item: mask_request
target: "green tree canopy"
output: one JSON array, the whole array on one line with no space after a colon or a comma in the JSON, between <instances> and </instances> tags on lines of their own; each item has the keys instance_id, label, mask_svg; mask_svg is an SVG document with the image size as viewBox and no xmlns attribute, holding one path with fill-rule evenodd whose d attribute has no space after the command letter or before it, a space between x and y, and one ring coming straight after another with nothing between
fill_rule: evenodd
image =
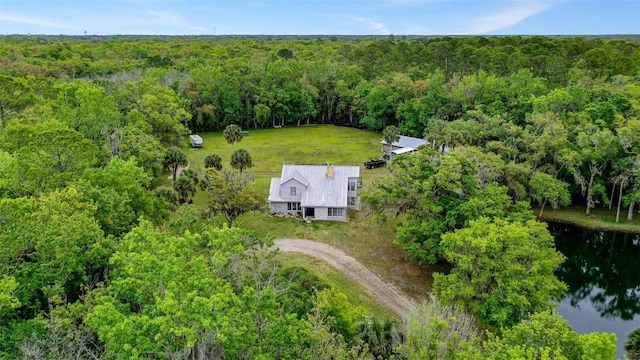
<instances>
[{"instance_id":1,"label":"green tree canopy","mask_svg":"<svg viewBox=\"0 0 640 360\"><path fill-rule=\"evenodd\" d=\"M0 240L3 244L0 254L0 259L5 267L1 275L10 274L20 286L15 291L15 297L22 305L20 310L29 313L35 313L42 310L50 311L56 306L75 301L82 286L87 283L95 272L104 267L111 250L110 239L106 238L94 216L97 207L88 201L73 185L33 199L0 199L0 213L4 214L0 222Z\"/></svg>"},{"instance_id":2,"label":"green tree canopy","mask_svg":"<svg viewBox=\"0 0 640 360\"><path fill-rule=\"evenodd\" d=\"M578 334L568 325L566 320L559 315L547 311L531 315L529 319L523 320L511 328L505 330L500 338L491 334L483 344L484 353L478 358L499 360L516 359L564 359L571 360L594 359L616 359L616 334L596 333Z\"/></svg>"},{"instance_id":3,"label":"green tree canopy","mask_svg":"<svg viewBox=\"0 0 640 360\"><path fill-rule=\"evenodd\" d=\"M419 306L417 311L410 315L409 321L405 325L406 329L405 339L400 348L400 352L407 360L417 360L428 359L445 360L464 359L470 354L479 353L477 346L481 333L472 314L452 306L443 304L437 296L431 296L430 300Z\"/></svg>"},{"instance_id":4,"label":"green tree canopy","mask_svg":"<svg viewBox=\"0 0 640 360\"><path fill-rule=\"evenodd\" d=\"M531 194L531 198L537 202L540 206L540 211L538 217L542 216L546 203L551 202L553 209L557 209L559 205L565 206L570 204L570 194L568 188L568 184L560 180L553 178L551 175L536 171L532 176L530 182Z\"/></svg>"},{"instance_id":5,"label":"green tree canopy","mask_svg":"<svg viewBox=\"0 0 640 360\"><path fill-rule=\"evenodd\" d=\"M172 357L177 354L194 351L201 347L203 351L217 353L226 345L242 339L243 334L239 309L240 300L234 293L230 283L220 276L231 266L234 257L244 253L244 234L236 229L213 230L200 236L187 234L182 237L169 236L158 231L148 222L142 222L140 226L125 236L110 262L113 268L108 286L93 293L91 301L92 306L86 318L87 323L105 344L109 353L114 357L137 359L152 356Z\"/></svg>"},{"instance_id":6,"label":"green tree canopy","mask_svg":"<svg viewBox=\"0 0 640 360\"><path fill-rule=\"evenodd\" d=\"M107 235L121 236L129 231L138 224L140 216L159 224L166 214L165 207L157 201L152 192L148 190L152 178L139 166L134 158L124 160L119 157L114 157L102 167L98 168L87 169L77 184L78 188L97 206L95 217L103 230Z\"/></svg>"},{"instance_id":7,"label":"green tree canopy","mask_svg":"<svg viewBox=\"0 0 640 360\"><path fill-rule=\"evenodd\" d=\"M476 176L477 170L465 157L455 154L443 155L430 149L426 149L414 154L397 156L389 167L390 175L378 182L370 193L363 195L363 199L377 215L381 215L406 213L406 219L397 226L397 242L407 249L419 262L434 263L443 256L440 244L442 234L468 226L470 221L482 216L492 218L507 218L517 221L524 221L532 217L525 203L520 202L514 203L507 193L507 188L491 183L480 189Z\"/></svg>"},{"instance_id":8,"label":"green tree canopy","mask_svg":"<svg viewBox=\"0 0 640 360\"><path fill-rule=\"evenodd\" d=\"M206 188L209 193L209 203L208 207L210 215L219 214L223 215L228 225L232 225L236 218L241 215L248 212L260 210L264 204L264 198L256 192L246 187L249 179L241 173L231 172L219 172L209 169L206 174L207 180L207 184Z\"/></svg>"},{"instance_id":9,"label":"green tree canopy","mask_svg":"<svg viewBox=\"0 0 640 360\"><path fill-rule=\"evenodd\" d=\"M469 309L485 323L501 329L514 325L531 314L553 308L553 301L566 292L566 286L557 279L553 272L563 260L563 256L555 250L553 238L546 228L546 224L531 220L524 223L496 219L492 222L487 218L482 217L472 222L468 228L460 229L443 235L441 244L445 258L454 265L450 275L434 274L434 289L444 301L461 304Z\"/></svg>"}]
</instances>

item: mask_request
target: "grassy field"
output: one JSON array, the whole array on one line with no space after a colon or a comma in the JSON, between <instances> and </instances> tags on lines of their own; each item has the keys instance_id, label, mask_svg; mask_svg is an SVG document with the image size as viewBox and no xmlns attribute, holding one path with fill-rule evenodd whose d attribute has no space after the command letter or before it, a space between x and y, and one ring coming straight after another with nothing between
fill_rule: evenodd
<instances>
[{"instance_id":1,"label":"grassy field","mask_svg":"<svg viewBox=\"0 0 640 360\"><path fill-rule=\"evenodd\" d=\"M254 177L253 186L267 194L271 178L280 176L282 164L325 164L330 163L336 165L360 165L371 158L381 156L380 134L374 132L345 127L329 125L289 127L275 129L262 129L250 130L240 143L235 143L233 149L246 149L251 155L255 166L245 171ZM232 146L226 142L221 132L214 133L200 133L204 143L202 148L188 151L187 155L190 162L190 166L196 168L204 168L204 158L214 152L223 158L223 167L228 169L232 150ZM360 172L365 182L383 173L384 168Z\"/></svg>"},{"instance_id":2,"label":"grassy field","mask_svg":"<svg viewBox=\"0 0 640 360\"><path fill-rule=\"evenodd\" d=\"M600 209L592 209L589 215L585 215L585 208L572 208L553 210L545 210L541 219L545 221L568 223L594 229L617 231L625 232L640 233L640 218L636 215L633 221L627 221L627 209L621 210L620 218L619 222L615 223L616 214L616 210ZM536 215L539 213L539 209L534 209Z\"/></svg>"},{"instance_id":3,"label":"grassy field","mask_svg":"<svg viewBox=\"0 0 640 360\"><path fill-rule=\"evenodd\" d=\"M393 243L395 220L383 224L371 223L365 215L352 211L350 222L316 222L308 224L299 220L280 218L258 213L247 214L237 219L234 225L251 230L263 238L301 238L319 241L339 247L362 263L372 271L419 301L430 291L432 281L431 272L443 270L436 267L420 267L411 261L407 252L401 247ZM240 143L234 144L234 149L245 148L252 157L255 166L245 171L255 179L250 186L264 194L265 204L271 178L280 176L282 164L311 164L360 165L364 191L369 188L374 180L387 174L386 168L366 169L361 165L369 159L381 156L380 134L358 129L328 125L251 130ZM204 158L211 153L219 154L223 159L223 166L228 169L232 147L225 141L221 132L198 134L203 138L204 146L199 149L186 151L191 168L202 169L204 165ZM329 283L346 284L336 270L330 271L327 265L299 254L287 254L284 263L293 266L309 264L308 268ZM347 296L361 302L370 311L375 314L389 313L359 291L350 285L339 285L351 289ZM206 193L200 190L193 200L196 205L204 208L207 202ZM171 186L168 173L161 179L163 185Z\"/></svg>"},{"instance_id":4,"label":"grassy field","mask_svg":"<svg viewBox=\"0 0 640 360\"><path fill-rule=\"evenodd\" d=\"M203 169L205 156L214 153L220 155L223 160L223 169L230 169L230 159L233 149L245 149L251 154L254 167L244 171L253 177L253 181L249 186L263 193L266 201L271 177L279 177L283 164L324 164L331 163L335 165L360 165L363 184L367 186L376 178L383 176L387 171L383 168L368 170L361 166L365 161L382 155L380 141L381 135L375 132L331 125L320 125L316 126L289 127L274 129L258 129L250 130L240 143L235 143L233 147L224 140L222 132L198 133L203 139L203 148L191 149L186 136L184 146L189 162L189 166L196 169ZM172 186L169 172L164 172L153 186ZM206 193L198 192L193 199L196 205L204 207L207 202Z\"/></svg>"}]
</instances>

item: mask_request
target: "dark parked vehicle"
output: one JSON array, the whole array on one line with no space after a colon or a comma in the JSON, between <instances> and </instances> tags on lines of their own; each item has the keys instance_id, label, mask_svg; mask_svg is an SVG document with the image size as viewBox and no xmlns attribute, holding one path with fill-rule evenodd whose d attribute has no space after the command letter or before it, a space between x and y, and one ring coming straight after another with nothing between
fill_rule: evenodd
<instances>
[{"instance_id":1,"label":"dark parked vehicle","mask_svg":"<svg viewBox=\"0 0 640 360\"><path fill-rule=\"evenodd\" d=\"M371 160L364 163L365 168L370 169L376 168L378 167L382 167L386 166L386 161L381 159L371 159Z\"/></svg>"}]
</instances>

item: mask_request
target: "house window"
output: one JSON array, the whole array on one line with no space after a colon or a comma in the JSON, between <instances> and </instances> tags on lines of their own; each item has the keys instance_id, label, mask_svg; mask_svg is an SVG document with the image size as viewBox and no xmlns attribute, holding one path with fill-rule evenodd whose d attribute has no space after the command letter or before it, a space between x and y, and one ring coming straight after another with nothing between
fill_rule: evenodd
<instances>
[{"instance_id":1,"label":"house window","mask_svg":"<svg viewBox=\"0 0 640 360\"><path fill-rule=\"evenodd\" d=\"M290 188L290 195L292 196L296 196L296 188L297 187L293 186L291 187Z\"/></svg>"},{"instance_id":2,"label":"house window","mask_svg":"<svg viewBox=\"0 0 640 360\"><path fill-rule=\"evenodd\" d=\"M287 207L289 211L299 211L301 210L301 206L300 203L294 202L289 202Z\"/></svg>"},{"instance_id":3,"label":"house window","mask_svg":"<svg viewBox=\"0 0 640 360\"><path fill-rule=\"evenodd\" d=\"M328 208L328 217L342 217L343 215L343 208Z\"/></svg>"},{"instance_id":4,"label":"house window","mask_svg":"<svg viewBox=\"0 0 640 360\"><path fill-rule=\"evenodd\" d=\"M349 182L348 185L348 191L356 191L356 183L354 182Z\"/></svg>"},{"instance_id":5,"label":"house window","mask_svg":"<svg viewBox=\"0 0 640 360\"><path fill-rule=\"evenodd\" d=\"M355 206L356 204L356 197L348 197L348 206Z\"/></svg>"}]
</instances>

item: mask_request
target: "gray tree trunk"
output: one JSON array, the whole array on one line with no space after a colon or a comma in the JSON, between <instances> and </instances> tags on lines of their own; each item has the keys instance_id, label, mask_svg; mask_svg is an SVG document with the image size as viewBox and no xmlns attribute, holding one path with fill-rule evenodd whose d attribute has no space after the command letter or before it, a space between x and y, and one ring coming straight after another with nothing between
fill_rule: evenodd
<instances>
[{"instance_id":1,"label":"gray tree trunk","mask_svg":"<svg viewBox=\"0 0 640 360\"><path fill-rule=\"evenodd\" d=\"M624 186L624 182L621 182L620 186L618 202L617 207L616 219L616 223L619 222L620 211L621 205L622 197Z\"/></svg>"},{"instance_id":2,"label":"gray tree trunk","mask_svg":"<svg viewBox=\"0 0 640 360\"><path fill-rule=\"evenodd\" d=\"M2 128L5 129L6 129L6 122L4 110L3 104L1 99L0 101L0 117L2 124Z\"/></svg>"},{"instance_id":3,"label":"gray tree trunk","mask_svg":"<svg viewBox=\"0 0 640 360\"><path fill-rule=\"evenodd\" d=\"M546 204L546 198L545 198L542 203L541 205L540 214L539 212L538 218L541 218L542 217L544 208Z\"/></svg>"},{"instance_id":4,"label":"gray tree trunk","mask_svg":"<svg viewBox=\"0 0 640 360\"><path fill-rule=\"evenodd\" d=\"M612 208L612 205L614 197L615 190L616 184L614 181L613 184L611 195L610 198L609 210L613 209Z\"/></svg>"},{"instance_id":5,"label":"gray tree trunk","mask_svg":"<svg viewBox=\"0 0 640 360\"><path fill-rule=\"evenodd\" d=\"M592 171L588 185L587 192L587 201L586 210L585 214L588 215L590 214L590 210L593 206L592 199L592 186L595 175L596 174Z\"/></svg>"}]
</instances>

